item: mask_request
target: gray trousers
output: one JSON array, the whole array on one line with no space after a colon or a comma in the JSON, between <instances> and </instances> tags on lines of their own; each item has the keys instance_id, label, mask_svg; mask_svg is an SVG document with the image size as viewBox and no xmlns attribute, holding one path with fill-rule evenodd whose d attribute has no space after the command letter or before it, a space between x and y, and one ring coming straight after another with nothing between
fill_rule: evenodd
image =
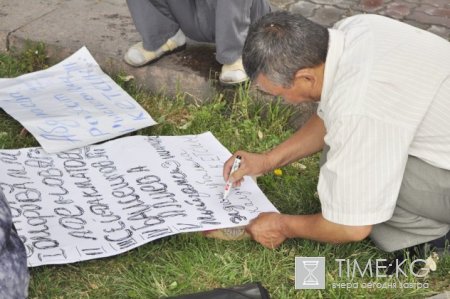
<instances>
[{"instance_id":1,"label":"gray trousers","mask_svg":"<svg viewBox=\"0 0 450 299\"><path fill-rule=\"evenodd\" d=\"M27 259L24 245L13 228L12 225L12 215L3 193L0 191L0 298L26 298L28 295L28 290L29 276L27 266Z\"/></svg>"},{"instance_id":2,"label":"gray trousers","mask_svg":"<svg viewBox=\"0 0 450 299\"><path fill-rule=\"evenodd\" d=\"M161 46L180 29L190 39L201 42L211 42L216 44L216 60L222 64L230 64L234 62L241 56L249 25L271 10L268 0L127 0L127 4L136 27L143 40L144 48L152 52Z\"/></svg>"},{"instance_id":3,"label":"gray trousers","mask_svg":"<svg viewBox=\"0 0 450 299\"><path fill-rule=\"evenodd\" d=\"M370 237L377 247L385 251L390 252L427 242L441 237L450 231L450 170L446 170L435 167L413 156L409 156L407 162L399 194L393 216L386 222L374 225ZM326 162L326 157L329 147L325 146L321 159L321 166Z\"/></svg>"}]
</instances>

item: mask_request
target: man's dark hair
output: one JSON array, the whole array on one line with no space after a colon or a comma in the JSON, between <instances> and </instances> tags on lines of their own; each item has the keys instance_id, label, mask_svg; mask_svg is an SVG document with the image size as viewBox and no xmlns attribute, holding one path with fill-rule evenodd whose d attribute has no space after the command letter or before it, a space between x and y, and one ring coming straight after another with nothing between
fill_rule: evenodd
<instances>
[{"instance_id":1,"label":"man's dark hair","mask_svg":"<svg viewBox=\"0 0 450 299\"><path fill-rule=\"evenodd\" d=\"M285 11L279 11L268 14L264 16L250 27L246 41L243 50L243 62L245 70L251 79L255 79L258 75L263 74L271 81L286 87L291 86L296 72L303 68L315 67L325 62L328 48L329 34L327 28L308 20L299 14L292 13Z\"/></svg>"}]
</instances>

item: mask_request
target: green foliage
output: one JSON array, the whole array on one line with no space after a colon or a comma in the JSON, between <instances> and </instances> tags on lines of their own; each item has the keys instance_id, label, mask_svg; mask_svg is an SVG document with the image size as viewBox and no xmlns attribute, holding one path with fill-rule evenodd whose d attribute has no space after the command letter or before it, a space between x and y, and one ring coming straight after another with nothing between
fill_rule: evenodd
<instances>
[{"instance_id":1,"label":"green foliage","mask_svg":"<svg viewBox=\"0 0 450 299\"><path fill-rule=\"evenodd\" d=\"M301 298L414 298L427 296L450 287L450 258L444 258L436 273L432 273L429 279L430 289L356 289L348 290L330 287L333 282L350 282L345 278L340 278L334 259L357 259L362 264L369 259L390 257L376 249L370 241L343 245L330 245L304 240L289 240L276 250L269 250L252 241L228 242L204 238L199 232L173 236L155 241L118 256L62 266L44 266L31 269L30 298L158 298L241 284L252 281L259 281L270 290L272 298L280 299ZM293 112L291 108L282 105L278 101L264 102L255 100L249 91L249 85L238 88L231 96L219 92L211 102L202 104L188 103L181 93L175 98L160 95L151 95L141 90L123 76L116 76L115 80L125 89L158 121L159 125L141 130L136 133L146 135L175 135L194 134L210 131L231 151L242 149L258 152L268 150L291 135L293 131L287 124ZM320 202L315 194L318 177L318 155L283 168L282 175L269 174L258 179L260 187L281 212L293 214L306 214L320 211ZM299 291L294 289L294 256L324 256L327 261L327 288L323 290L311 290ZM10 77L45 67L45 51L40 45L16 56L0 55L0 77ZM39 145L30 134L23 134L21 125L3 112L0 116L0 144L2 148L18 148ZM372 282L374 278L364 277L353 280L359 282ZM409 277L398 279L404 282L415 280ZM392 278L378 280L378 282L390 282Z\"/></svg>"},{"instance_id":2,"label":"green foliage","mask_svg":"<svg viewBox=\"0 0 450 299\"><path fill-rule=\"evenodd\" d=\"M47 68L47 58L44 44L40 43L33 43L35 44L28 43L25 51L15 54L11 55L3 53L0 53L0 78L15 77L21 74L35 71Z\"/></svg>"}]
</instances>

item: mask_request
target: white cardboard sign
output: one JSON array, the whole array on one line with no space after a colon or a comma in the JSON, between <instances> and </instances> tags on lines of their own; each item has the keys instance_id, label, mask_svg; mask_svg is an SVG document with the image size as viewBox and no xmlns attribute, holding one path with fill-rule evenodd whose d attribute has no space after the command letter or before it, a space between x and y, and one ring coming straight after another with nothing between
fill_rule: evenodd
<instances>
[{"instance_id":1,"label":"white cardboard sign","mask_svg":"<svg viewBox=\"0 0 450 299\"><path fill-rule=\"evenodd\" d=\"M149 126L156 124L149 114L129 95L108 76L101 69L87 49L83 47L74 54L61 62L45 70L27 74L14 78L0 80L0 107L17 120L36 138L45 151L53 153L80 147L106 140Z\"/></svg>"},{"instance_id":2,"label":"white cardboard sign","mask_svg":"<svg viewBox=\"0 0 450 299\"><path fill-rule=\"evenodd\" d=\"M231 155L210 132L198 135L157 137L153 136L137 136L121 138L101 144L54 154L47 154L40 148L31 148L0 151L0 185L8 201L16 228L26 247L29 266L69 263L114 255L124 252L153 240L178 233L208 230L246 225L261 212L277 211L250 177L238 188L234 188L226 200L222 198L225 183L222 176L223 163Z\"/></svg>"}]
</instances>

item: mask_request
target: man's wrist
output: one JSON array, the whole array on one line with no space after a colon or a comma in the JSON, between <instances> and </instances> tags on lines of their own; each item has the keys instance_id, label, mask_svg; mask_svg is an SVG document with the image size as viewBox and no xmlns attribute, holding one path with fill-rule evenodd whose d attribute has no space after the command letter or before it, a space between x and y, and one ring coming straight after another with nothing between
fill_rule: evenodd
<instances>
[{"instance_id":1,"label":"man's wrist","mask_svg":"<svg viewBox=\"0 0 450 299\"><path fill-rule=\"evenodd\" d=\"M269 151L269 152L264 153L265 157L266 164L264 168L265 168L265 173L267 173L274 169L278 167L276 159L276 155L272 153L274 152L273 151Z\"/></svg>"},{"instance_id":2,"label":"man's wrist","mask_svg":"<svg viewBox=\"0 0 450 299\"><path fill-rule=\"evenodd\" d=\"M285 236L287 238L292 238L296 236L293 236L290 228L289 221L291 216L289 215L284 214L280 214L279 221L280 230L281 234Z\"/></svg>"}]
</instances>

